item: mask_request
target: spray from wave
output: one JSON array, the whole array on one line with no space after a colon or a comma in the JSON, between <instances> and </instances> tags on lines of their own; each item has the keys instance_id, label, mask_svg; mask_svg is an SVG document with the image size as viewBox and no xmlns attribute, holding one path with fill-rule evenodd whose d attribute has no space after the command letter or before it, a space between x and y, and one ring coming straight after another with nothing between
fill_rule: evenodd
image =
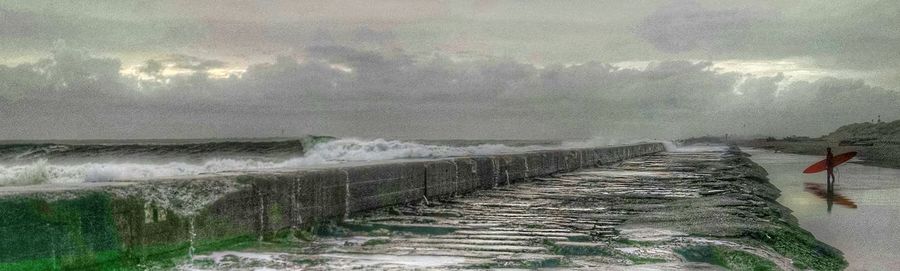
<instances>
[{"instance_id":1,"label":"spray from wave","mask_svg":"<svg viewBox=\"0 0 900 271\"><path fill-rule=\"evenodd\" d=\"M303 157L289 160L288 164L293 161L302 163L333 161L366 161L408 158L433 158L472 155L479 155L536 150L542 148L538 146L530 146L514 147L501 144L483 144L471 146L456 146L434 145L383 139L365 140L349 138L335 140L313 146L309 153Z\"/></svg>"},{"instance_id":2,"label":"spray from wave","mask_svg":"<svg viewBox=\"0 0 900 271\"><path fill-rule=\"evenodd\" d=\"M676 151L680 148L674 142L670 141L654 139L648 139L628 140L624 141L619 139L596 136L589 139L577 141L568 141L562 142L561 147L566 148L588 148L600 146L605 146L621 144L653 143L660 143L664 145L666 151L671 152Z\"/></svg>"},{"instance_id":3,"label":"spray from wave","mask_svg":"<svg viewBox=\"0 0 900 271\"><path fill-rule=\"evenodd\" d=\"M535 150L543 148L538 146L513 147L500 144L485 144L470 146L455 146L433 145L382 139L368 140L345 138L315 144L301 156L277 161L265 161L257 159L210 158L198 163L178 162L152 163L118 162L95 162L60 164L49 163L46 159L39 159L29 164L17 165L0 165L0 185L28 185L45 183L56 184L111 181L207 174L218 172L300 167L344 162L418 158L430 158L492 154Z\"/></svg>"},{"instance_id":4,"label":"spray from wave","mask_svg":"<svg viewBox=\"0 0 900 271\"><path fill-rule=\"evenodd\" d=\"M42 149L55 148L54 152L45 151L30 163L22 164L0 164L0 186L45 184L66 184L198 175L221 172L292 168L339 163L419 158L433 158L510 153L540 150L554 148L582 148L625 143L634 143L638 141L620 142L599 137L581 141L569 141L553 145L536 145L512 146L501 144L485 144L462 146L427 144L394 140L377 139L369 140L350 138L310 141L301 155L297 154L276 160L270 159L265 154L297 152L297 144L289 141L285 143L247 142L204 143L176 146L163 146L149 145L52 147L41 146ZM165 160L174 157L182 157L186 154L195 157L207 157L192 162L170 161L155 163L146 162L124 161L145 156L161 157ZM122 157L108 162L98 162L96 158L99 154L105 157ZM222 158L222 154L254 154L249 158L239 155L227 158ZM32 147L26 150L29 155L35 155ZM47 157L60 159L65 162L54 162ZM23 156L7 153L11 158Z\"/></svg>"}]
</instances>

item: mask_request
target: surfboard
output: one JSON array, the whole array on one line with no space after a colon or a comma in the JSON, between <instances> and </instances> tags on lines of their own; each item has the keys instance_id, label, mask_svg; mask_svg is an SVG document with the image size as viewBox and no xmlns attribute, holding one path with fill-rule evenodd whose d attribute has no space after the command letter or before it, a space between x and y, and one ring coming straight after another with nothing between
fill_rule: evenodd
<instances>
[{"instance_id":1,"label":"surfboard","mask_svg":"<svg viewBox=\"0 0 900 271\"><path fill-rule=\"evenodd\" d=\"M852 152L848 152L833 156L833 166L839 165L850 160L858 154L854 151ZM820 161L811 165L802 172L808 174L824 171L828 168L826 162L824 159Z\"/></svg>"}]
</instances>

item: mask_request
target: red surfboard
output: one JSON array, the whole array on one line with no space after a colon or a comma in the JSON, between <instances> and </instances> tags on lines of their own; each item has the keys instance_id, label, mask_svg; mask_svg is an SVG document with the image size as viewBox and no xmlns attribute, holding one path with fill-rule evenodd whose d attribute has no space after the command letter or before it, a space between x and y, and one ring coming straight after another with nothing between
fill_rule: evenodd
<instances>
[{"instance_id":1,"label":"red surfboard","mask_svg":"<svg viewBox=\"0 0 900 271\"><path fill-rule=\"evenodd\" d=\"M833 156L833 166L839 165L850 160L858 154L854 150L853 152L849 152ZM804 173L815 173L827 170L826 160L823 160L811 165L802 172Z\"/></svg>"}]
</instances>

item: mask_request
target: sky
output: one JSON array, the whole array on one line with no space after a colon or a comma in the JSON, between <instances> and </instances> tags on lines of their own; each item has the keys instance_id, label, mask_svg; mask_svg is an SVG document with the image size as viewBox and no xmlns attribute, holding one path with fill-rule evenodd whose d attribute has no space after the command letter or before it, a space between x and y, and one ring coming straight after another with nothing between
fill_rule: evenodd
<instances>
[{"instance_id":1,"label":"sky","mask_svg":"<svg viewBox=\"0 0 900 271\"><path fill-rule=\"evenodd\" d=\"M657 1L398 1L289 1L285 0L239 1L186 0L178 1L89 0L85 1L0 1L0 128L0 139L100 139L262 137L309 134L417 139L546 139L605 138L611 141L640 138L669 139L706 135L821 135L850 122L900 119L900 3L893 1L726 1L677 0Z\"/></svg>"}]
</instances>

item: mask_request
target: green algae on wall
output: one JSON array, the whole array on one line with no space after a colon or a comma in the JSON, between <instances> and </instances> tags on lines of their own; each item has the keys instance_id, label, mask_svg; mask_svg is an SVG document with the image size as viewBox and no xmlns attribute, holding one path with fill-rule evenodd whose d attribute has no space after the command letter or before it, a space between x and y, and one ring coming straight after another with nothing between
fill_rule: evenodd
<instances>
[{"instance_id":1,"label":"green algae on wall","mask_svg":"<svg viewBox=\"0 0 900 271\"><path fill-rule=\"evenodd\" d=\"M694 246L675 250L687 260L693 262L703 262L724 267L730 270L766 271L778 269L774 263L757 255L741 251L731 249L721 246Z\"/></svg>"},{"instance_id":2,"label":"green algae on wall","mask_svg":"<svg viewBox=\"0 0 900 271\"><path fill-rule=\"evenodd\" d=\"M771 247L780 254L792 259L795 266L802 269L825 270L843 270L848 264L839 251L817 240L809 233L796 226L792 225L775 230L769 230L751 233L750 237L766 244Z\"/></svg>"},{"instance_id":3,"label":"green algae on wall","mask_svg":"<svg viewBox=\"0 0 900 271\"><path fill-rule=\"evenodd\" d=\"M117 257L115 252L120 248L119 235L112 216L111 199L107 196L97 192L77 198L52 202L36 199L27 199L23 198L0 201L0 225L0 263L0 269L29 269L34 270L85 267ZM24 264L20 265L8 265L19 262Z\"/></svg>"},{"instance_id":4,"label":"green algae on wall","mask_svg":"<svg viewBox=\"0 0 900 271\"><path fill-rule=\"evenodd\" d=\"M249 234L224 229L234 228L234 224L224 221L205 212L191 218L182 217L172 211L163 209L136 198L116 199L102 192L88 192L70 199L48 200L36 198L13 198L0 200L0 214L3 218L0 222L0 270L133 270L143 263L163 264L177 258L186 257L192 247L198 252L215 250L227 247L241 246L256 239ZM191 223L196 222L203 231L195 241L191 239Z\"/></svg>"}]
</instances>

